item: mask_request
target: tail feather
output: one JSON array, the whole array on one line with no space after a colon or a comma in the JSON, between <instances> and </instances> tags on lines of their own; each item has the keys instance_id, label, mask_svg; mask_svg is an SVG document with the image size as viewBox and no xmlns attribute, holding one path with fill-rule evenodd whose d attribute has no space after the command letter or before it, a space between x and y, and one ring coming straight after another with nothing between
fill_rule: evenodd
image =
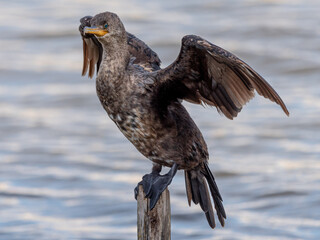
<instances>
[{"instance_id":1,"label":"tail feather","mask_svg":"<svg viewBox=\"0 0 320 240\"><path fill-rule=\"evenodd\" d=\"M206 212L205 213L207 220L211 228L214 229L216 225L215 222L215 220L212 206L209 192L208 187L206 182L204 181L205 188L208 201L208 211Z\"/></svg>"},{"instance_id":2,"label":"tail feather","mask_svg":"<svg viewBox=\"0 0 320 240\"><path fill-rule=\"evenodd\" d=\"M204 175L206 178L209 184L211 192L213 192L211 193L215 195L222 201L223 201L222 197L220 193L217 185L215 181L215 179L211 171L206 163L204 163Z\"/></svg>"},{"instance_id":3,"label":"tail feather","mask_svg":"<svg viewBox=\"0 0 320 240\"><path fill-rule=\"evenodd\" d=\"M214 215L209 192L210 189L211 194L219 221L222 227L225 224L224 219L226 219L226 214L222 202L222 198L220 194L214 178L209 168L205 162L203 168L200 170L195 170L185 171L186 190L188 199L189 205L191 204L191 200L196 204L200 203L201 208L205 213L209 225L213 228L215 227L215 222ZM209 190L208 187L207 183L209 184Z\"/></svg>"},{"instance_id":4,"label":"tail feather","mask_svg":"<svg viewBox=\"0 0 320 240\"><path fill-rule=\"evenodd\" d=\"M200 200L199 187L199 182L197 176L193 176L195 172L191 172L191 185L192 199L195 204L198 204Z\"/></svg>"},{"instance_id":5,"label":"tail feather","mask_svg":"<svg viewBox=\"0 0 320 240\"><path fill-rule=\"evenodd\" d=\"M208 212L209 210L209 203L211 204L210 198L207 191L206 187L206 183L204 177L200 178L198 178L198 183L199 190L198 188L200 195L200 205L202 209L204 212Z\"/></svg>"},{"instance_id":6,"label":"tail feather","mask_svg":"<svg viewBox=\"0 0 320 240\"><path fill-rule=\"evenodd\" d=\"M209 184L210 189L212 197L214 201L215 209L216 209L219 220L222 226L224 226L224 220L226 217L226 215L222 202L223 201L217 185L216 184L214 177L209 168L207 164L206 163L204 164L205 170L204 175L206 178Z\"/></svg>"},{"instance_id":7,"label":"tail feather","mask_svg":"<svg viewBox=\"0 0 320 240\"><path fill-rule=\"evenodd\" d=\"M192 194L190 179L190 175L188 171L184 171L185 175L185 182L186 190L188 201L189 206L191 206Z\"/></svg>"}]
</instances>

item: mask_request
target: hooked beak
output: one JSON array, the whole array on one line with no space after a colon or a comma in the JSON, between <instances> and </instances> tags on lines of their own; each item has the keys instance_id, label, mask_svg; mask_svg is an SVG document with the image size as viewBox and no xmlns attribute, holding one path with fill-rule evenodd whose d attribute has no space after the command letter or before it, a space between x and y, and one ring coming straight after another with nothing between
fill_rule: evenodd
<instances>
[{"instance_id":1,"label":"hooked beak","mask_svg":"<svg viewBox=\"0 0 320 240\"><path fill-rule=\"evenodd\" d=\"M99 37L101 37L108 33L109 32L105 29L103 29L95 27L85 27L84 29L84 33L87 34L93 34Z\"/></svg>"}]
</instances>

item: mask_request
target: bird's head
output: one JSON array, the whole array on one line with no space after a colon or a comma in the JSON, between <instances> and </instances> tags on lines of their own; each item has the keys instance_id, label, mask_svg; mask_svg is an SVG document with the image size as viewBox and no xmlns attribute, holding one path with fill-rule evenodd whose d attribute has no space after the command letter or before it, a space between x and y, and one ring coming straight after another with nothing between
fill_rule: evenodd
<instances>
[{"instance_id":1,"label":"bird's head","mask_svg":"<svg viewBox=\"0 0 320 240\"><path fill-rule=\"evenodd\" d=\"M120 19L115 13L108 12L104 12L96 15L90 20L90 23L91 27L85 27L84 29L84 33L87 34L94 34L100 42L104 45L109 45L113 43L114 43L118 44L123 42L126 43L126 32L124 27Z\"/></svg>"}]
</instances>

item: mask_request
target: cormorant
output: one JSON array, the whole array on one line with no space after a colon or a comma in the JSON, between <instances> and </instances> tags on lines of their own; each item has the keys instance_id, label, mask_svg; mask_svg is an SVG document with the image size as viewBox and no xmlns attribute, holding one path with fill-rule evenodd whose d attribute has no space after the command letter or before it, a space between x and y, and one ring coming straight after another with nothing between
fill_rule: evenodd
<instances>
[{"instance_id":1,"label":"cormorant","mask_svg":"<svg viewBox=\"0 0 320 240\"><path fill-rule=\"evenodd\" d=\"M143 180L137 185L142 184L146 195L150 200L150 209L154 207L160 195L171 182L178 169L184 170L187 197L189 205L193 202L200 205L206 216L210 227L215 228L214 214L211 202L212 197L218 218L223 227L226 215L220 194L214 178L208 166L208 153L207 146L200 131L182 104L182 99L197 104L205 104L216 107L218 111L230 119L235 118L242 108L254 95L254 89L260 95L280 105L284 112L289 115L287 108L275 90L255 71L247 64L229 52L217 46L198 36L188 35L183 37L181 49L177 58L170 66L160 69L160 59L145 43L126 31L120 19L115 13L105 12L92 17L88 16L81 19L80 32L83 39L83 52L84 58L82 75L85 75L89 67L89 77L93 77L96 64L97 68L96 86L97 94L103 107L111 118L126 137L142 154L153 162L152 172L143 176ZM163 165L172 168L167 174L159 175ZM137 196L138 185L134 191Z\"/></svg>"}]
</instances>

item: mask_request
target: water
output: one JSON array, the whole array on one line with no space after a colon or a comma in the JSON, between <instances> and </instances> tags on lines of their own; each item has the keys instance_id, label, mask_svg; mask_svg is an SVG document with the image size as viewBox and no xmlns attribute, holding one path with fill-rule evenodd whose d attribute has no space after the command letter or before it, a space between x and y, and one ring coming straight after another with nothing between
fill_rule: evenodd
<instances>
[{"instance_id":1,"label":"water","mask_svg":"<svg viewBox=\"0 0 320 240\"><path fill-rule=\"evenodd\" d=\"M136 203L133 197L133 190L142 175L150 171L151 163L139 154L121 134L104 112L96 96L95 81L80 77L82 62L82 43L77 30L80 18L107 10L116 12L122 19L127 29L149 44L160 56L165 67L177 57L182 36L191 33L199 35L233 52L246 61L270 82L282 97L291 113L290 118L286 117L278 106L260 97L251 101L233 122L221 116L214 109L185 104L202 131L207 142L211 156L210 166L215 175L223 197L228 217L225 228L210 229L199 206L188 207L182 173L178 173L170 187L172 210L172 239L320 239L320 120L320 50L319 46L320 2L315 0L275 1L188 1L148 1L142 0L126 1L39 1L2 1L0 11L0 132L0 239L136 239Z\"/></svg>"}]
</instances>

